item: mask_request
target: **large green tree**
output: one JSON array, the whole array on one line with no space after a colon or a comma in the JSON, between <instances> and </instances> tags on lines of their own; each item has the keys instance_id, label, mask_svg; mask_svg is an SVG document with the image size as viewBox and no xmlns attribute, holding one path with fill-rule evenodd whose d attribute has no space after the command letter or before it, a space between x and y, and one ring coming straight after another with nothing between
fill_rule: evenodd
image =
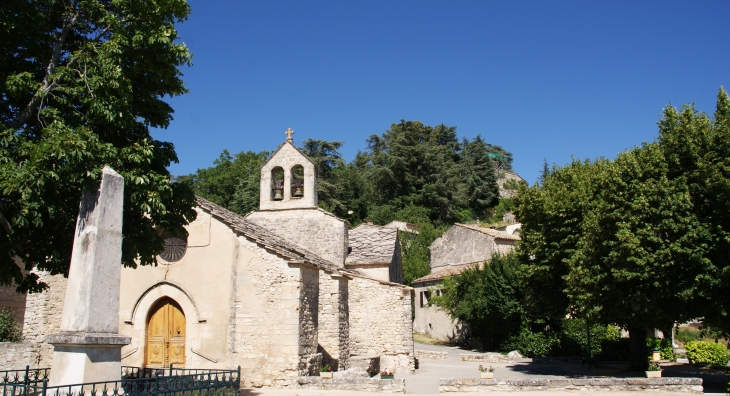
<instances>
[{"instance_id":1,"label":"large green tree","mask_svg":"<svg viewBox=\"0 0 730 396\"><path fill-rule=\"evenodd\" d=\"M198 169L195 173L178 178L191 184L195 193L215 203L241 214L245 214L258 208L259 204L260 176L260 168L269 156L268 152L264 151L257 153L250 151L232 155L225 149L211 167Z\"/></svg>"},{"instance_id":2,"label":"large green tree","mask_svg":"<svg viewBox=\"0 0 730 396\"><path fill-rule=\"evenodd\" d=\"M494 167L489 155L498 154L511 162L511 155L500 147L488 144L479 136L472 140L457 141L456 127L441 125L433 127L425 125L418 121L402 121L398 124L392 124L390 129L380 135L372 135L368 140L368 151L361 154L356 165L367 177L368 186L366 190L370 198L369 215L373 214L382 219L411 204L428 209L431 222L447 224L462 220L464 210L471 211L470 217L486 218L486 209L496 205L498 198L498 189Z\"/></svg>"},{"instance_id":3,"label":"large green tree","mask_svg":"<svg viewBox=\"0 0 730 396\"><path fill-rule=\"evenodd\" d=\"M33 274L24 273L33 266L54 273L66 273L69 266L74 227L82 190L98 182L103 165L109 165L125 177L125 185L122 260L125 265L152 264L163 245L157 229L161 228L172 234L185 234L183 226L195 217L193 193L185 183L171 183L167 166L177 160L173 144L151 138L150 129L169 126L174 111L162 98L185 93L180 66L190 65L191 55L180 41L174 24L185 19L191 10L185 0L100 1L96 0L6 0L0 6L0 105L0 210L12 231L0 233L0 284L17 283L19 292L44 288Z\"/></svg>"},{"instance_id":4,"label":"large green tree","mask_svg":"<svg viewBox=\"0 0 730 396\"><path fill-rule=\"evenodd\" d=\"M659 124L659 142L668 166L667 177L677 182L685 183L691 204L693 213L697 216L697 228L692 232L705 234L708 239L696 248L702 250L708 270L698 277L703 286L696 291L704 299L703 311L698 311L697 316L704 316L705 323L726 336L730 336L730 295L726 292L730 287L730 197L730 100L726 91L721 87L718 93L714 118L687 105L678 110L672 106L665 107L663 117Z\"/></svg>"},{"instance_id":5,"label":"large green tree","mask_svg":"<svg viewBox=\"0 0 730 396\"><path fill-rule=\"evenodd\" d=\"M483 140L479 135L470 142L465 137L462 142L460 172L462 176L461 193L466 200L466 205L475 214L480 215L497 204L499 197L499 189L497 183L497 173L489 156L490 152L487 144Z\"/></svg>"},{"instance_id":6,"label":"large green tree","mask_svg":"<svg viewBox=\"0 0 730 396\"><path fill-rule=\"evenodd\" d=\"M569 312L592 322L617 324L629 329L632 365L638 369L646 365L646 328L668 328L675 322L703 316L720 329L727 329L726 293L727 279L728 217L726 213L729 188L727 129L729 108L727 94L721 88L714 120L686 105L680 113L669 105L660 123L659 140L622 153L613 161L604 160L577 162L550 171L541 184L522 191L517 198L517 213L523 223L522 242L519 248L528 282L528 292L543 311L555 317Z\"/></svg>"}]
</instances>

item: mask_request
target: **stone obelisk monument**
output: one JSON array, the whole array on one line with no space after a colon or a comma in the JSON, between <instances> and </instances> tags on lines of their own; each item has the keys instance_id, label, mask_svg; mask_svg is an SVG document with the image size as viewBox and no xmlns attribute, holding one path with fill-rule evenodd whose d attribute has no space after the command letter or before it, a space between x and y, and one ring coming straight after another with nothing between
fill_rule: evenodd
<instances>
[{"instance_id":1,"label":"stone obelisk monument","mask_svg":"<svg viewBox=\"0 0 730 396\"><path fill-rule=\"evenodd\" d=\"M119 335L119 312L124 178L108 167L104 167L101 183L96 188L85 191L82 196L76 227L67 288L59 333L48 336L46 342L55 346L49 382L49 386L120 380L121 373L121 347L130 343L130 337Z\"/></svg>"}]
</instances>

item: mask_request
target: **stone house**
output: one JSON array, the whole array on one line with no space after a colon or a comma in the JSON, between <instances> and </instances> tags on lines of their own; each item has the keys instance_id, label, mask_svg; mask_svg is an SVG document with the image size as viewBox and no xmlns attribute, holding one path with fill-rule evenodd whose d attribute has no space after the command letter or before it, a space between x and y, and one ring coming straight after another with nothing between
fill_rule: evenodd
<instances>
[{"instance_id":1,"label":"stone house","mask_svg":"<svg viewBox=\"0 0 730 396\"><path fill-rule=\"evenodd\" d=\"M133 342L122 349L122 365L157 367L172 365L193 368L241 368L242 384L246 386L293 386L299 376L317 374L322 363L341 370L363 357L380 356L380 366L402 373L414 371L411 306L412 288L397 283L402 277L389 275L401 272L397 236L376 232L373 240L377 255L361 251L360 256L385 257L389 253L381 247L391 245L391 262L372 264L378 271L387 268L389 276L386 280L369 272L349 269L346 265L350 246L347 222L317 207L316 177L313 163L296 148L289 137L261 168L260 210L241 216L202 198L197 198L197 219L186 227L189 234L188 238L165 237L165 247L159 258L160 265L121 269L120 333L131 337ZM58 330L67 279L39 274L51 287L47 292L23 296L25 305L23 312L24 343L0 348L0 369L50 365L52 347L44 342L45 336ZM375 241L382 235L386 242Z\"/></svg>"},{"instance_id":2,"label":"stone house","mask_svg":"<svg viewBox=\"0 0 730 396\"><path fill-rule=\"evenodd\" d=\"M412 282L415 292L415 307L414 330L440 340L457 342L462 341L468 332L464 325L453 319L446 313L436 306L428 303L433 293L440 293L440 286L446 277L458 275L466 269L488 262L495 252L503 254L513 251L516 241L520 240L520 236L474 225L469 225L456 223L430 245L431 257L430 261L431 273Z\"/></svg>"}]
</instances>

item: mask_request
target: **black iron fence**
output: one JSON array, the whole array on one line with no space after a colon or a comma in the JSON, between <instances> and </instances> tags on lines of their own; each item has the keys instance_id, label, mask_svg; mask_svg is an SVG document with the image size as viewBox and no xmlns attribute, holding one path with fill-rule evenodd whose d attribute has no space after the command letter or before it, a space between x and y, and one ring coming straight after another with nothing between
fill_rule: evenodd
<instances>
[{"instance_id":1,"label":"black iron fence","mask_svg":"<svg viewBox=\"0 0 730 396\"><path fill-rule=\"evenodd\" d=\"M28 386L38 384L48 380L50 369L48 368L40 368L32 369L27 365L25 369L17 370L8 370L0 371L0 386L2 386L2 396L7 396L20 394L18 391Z\"/></svg>"},{"instance_id":2,"label":"black iron fence","mask_svg":"<svg viewBox=\"0 0 730 396\"><path fill-rule=\"evenodd\" d=\"M48 379L49 369L21 370L14 370L0 373L7 379L2 382L2 396L149 396L153 395L174 396L234 396L240 393L240 366L235 370L182 369L170 367L164 369L144 368L124 366L121 373L121 379L117 381L86 383L57 386L48 386Z\"/></svg>"}]
</instances>

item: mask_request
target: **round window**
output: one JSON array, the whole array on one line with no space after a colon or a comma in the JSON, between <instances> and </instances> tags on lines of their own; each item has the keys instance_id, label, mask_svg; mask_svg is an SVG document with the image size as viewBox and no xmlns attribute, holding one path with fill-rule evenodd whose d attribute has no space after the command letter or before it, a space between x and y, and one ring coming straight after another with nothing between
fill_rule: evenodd
<instances>
[{"instance_id":1,"label":"round window","mask_svg":"<svg viewBox=\"0 0 730 396\"><path fill-rule=\"evenodd\" d=\"M163 244L163 250L160 254L160 257L169 262L174 262L178 261L185 255L187 247L187 240L179 237L171 236L165 236Z\"/></svg>"}]
</instances>

